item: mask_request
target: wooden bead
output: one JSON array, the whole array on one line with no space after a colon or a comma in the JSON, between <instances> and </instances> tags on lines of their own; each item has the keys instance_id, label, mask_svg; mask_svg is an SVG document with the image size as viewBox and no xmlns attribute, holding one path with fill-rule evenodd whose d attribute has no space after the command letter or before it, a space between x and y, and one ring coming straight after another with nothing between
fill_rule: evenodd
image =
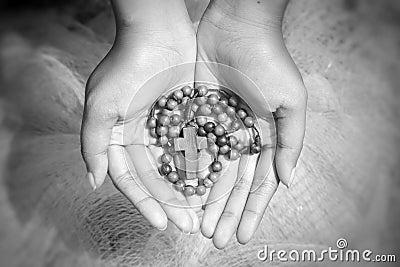
<instances>
[{"instance_id":1,"label":"wooden bead","mask_svg":"<svg viewBox=\"0 0 400 267\"><path fill-rule=\"evenodd\" d=\"M204 126L204 130L208 133L209 133L214 131L215 125L213 122L207 122Z\"/></svg>"},{"instance_id":2,"label":"wooden bead","mask_svg":"<svg viewBox=\"0 0 400 267\"><path fill-rule=\"evenodd\" d=\"M235 96L231 96L229 99L228 104L234 107L236 107L238 104L238 98Z\"/></svg>"},{"instance_id":3,"label":"wooden bead","mask_svg":"<svg viewBox=\"0 0 400 267\"><path fill-rule=\"evenodd\" d=\"M205 104L206 104L207 100L207 98L203 96L204 97L197 97L194 102L199 106L201 106Z\"/></svg>"},{"instance_id":4,"label":"wooden bead","mask_svg":"<svg viewBox=\"0 0 400 267\"><path fill-rule=\"evenodd\" d=\"M165 163L164 162L161 166L160 170L161 172L161 174L166 175L168 175L170 172L171 174L172 168L169 164Z\"/></svg>"},{"instance_id":5,"label":"wooden bead","mask_svg":"<svg viewBox=\"0 0 400 267\"><path fill-rule=\"evenodd\" d=\"M226 112L228 116L234 116L236 113L236 109L234 107L230 106L229 105L226 109Z\"/></svg>"},{"instance_id":6,"label":"wooden bead","mask_svg":"<svg viewBox=\"0 0 400 267\"><path fill-rule=\"evenodd\" d=\"M218 136L217 139L216 144L220 147L221 147L227 144L227 139L225 135L221 136Z\"/></svg>"},{"instance_id":7,"label":"wooden bead","mask_svg":"<svg viewBox=\"0 0 400 267\"><path fill-rule=\"evenodd\" d=\"M253 145L252 143L250 147L250 151L252 154L256 154L260 152L261 150L261 146L257 144L253 143Z\"/></svg>"},{"instance_id":8,"label":"wooden bead","mask_svg":"<svg viewBox=\"0 0 400 267\"><path fill-rule=\"evenodd\" d=\"M208 133L207 136L208 140L214 143L216 142L217 138L217 136L213 133Z\"/></svg>"},{"instance_id":9,"label":"wooden bead","mask_svg":"<svg viewBox=\"0 0 400 267\"><path fill-rule=\"evenodd\" d=\"M179 90L175 90L173 93L173 97L177 100L181 100L182 99L184 95L182 90L178 89Z\"/></svg>"},{"instance_id":10,"label":"wooden bead","mask_svg":"<svg viewBox=\"0 0 400 267\"><path fill-rule=\"evenodd\" d=\"M219 161L214 161L213 163L212 161L211 168L213 172L220 172L222 169L222 163Z\"/></svg>"},{"instance_id":11,"label":"wooden bead","mask_svg":"<svg viewBox=\"0 0 400 267\"><path fill-rule=\"evenodd\" d=\"M167 145L169 140L167 136L160 136L159 139L159 144L162 146Z\"/></svg>"},{"instance_id":12,"label":"wooden bead","mask_svg":"<svg viewBox=\"0 0 400 267\"><path fill-rule=\"evenodd\" d=\"M159 126L155 129L157 129L157 135L162 136L166 135L168 132L168 127L164 126Z\"/></svg>"},{"instance_id":13,"label":"wooden bead","mask_svg":"<svg viewBox=\"0 0 400 267\"><path fill-rule=\"evenodd\" d=\"M174 183L178 181L179 180L179 176L177 172L175 171L171 171L167 176L168 181L171 181L169 182Z\"/></svg>"},{"instance_id":14,"label":"wooden bead","mask_svg":"<svg viewBox=\"0 0 400 267\"><path fill-rule=\"evenodd\" d=\"M197 134L200 136L207 136L207 132L205 131L204 127L199 127L197 131Z\"/></svg>"},{"instance_id":15,"label":"wooden bead","mask_svg":"<svg viewBox=\"0 0 400 267\"><path fill-rule=\"evenodd\" d=\"M254 123L254 119L250 116L247 116L244 120L243 122L245 126L249 128L253 127L255 122Z\"/></svg>"},{"instance_id":16,"label":"wooden bead","mask_svg":"<svg viewBox=\"0 0 400 267\"><path fill-rule=\"evenodd\" d=\"M173 114L170 118L171 124L175 126L179 125L181 121L181 118L179 114Z\"/></svg>"},{"instance_id":17,"label":"wooden bead","mask_svg":"<svg viewBox=\"0 0 400 267\"><path fill-rule=\"evenodd\" d=\"M228 117L226 113L222 113L220 114L219 114L217 118L219 122L220 122L222 123L227 121Z\"/></svg>"},{"instance_id":18,"label":"wooden bead","mask_svg":"<svg viewBox=\"0 0 400 267\"><path fill-rule=\"evenodd\" d=\"M185 196L192 196L194 195L196 191L194 187L190 185L188 185L184 187L184 192Z\"/></svg>"},{"instance_id":19,"label":"wooden bead","mask_svg":"<svg viewBox=\"0 0 400 267\"><path fill-rule=\"evenodd\" d=\"M210 94L208 97L208 103L211 105L215 105L219 102L219 98L218 95L214 94Z\"/></svg>"},{"instance_id":20,"label":"wooden bead","mask_svg":"<svg viewBox=\"0 0 400 267\"><path fill-rule=\"evenodd\" d=\"M229 159L231 160L235 160L239 158L240 157L240 153L235 149L233 149L229 152L228 156L229 154Z\"/></svg>"},{"instance_id":21,"label":"wooden bead","mask_svg":"<svg viewBox=\"0 0 400 267\"><path fill-rule=\"evenodd\" d=\"M204 195L206 192L206 187L204 185L200 185L198 186L197 186L196 190L196 194L200 196Z\"/></svg>"},{"instance_id":22,"label":"wooden bead","mask_svg":"<svg viewBox=\"0 0 400 267\"><path fill-rule=\"evenodd\" d=\"M219 151L219 146L213 143L211 143L210 145L209 143L208 149L211 154L216 155Z\"/></svg>"},{"instance_id":23,"label":"wooden bead","mask_svg":"<svg viewBox=\"0 0 400 267\"><path fill-rule=\"evenodd\" d=\"M237 114L239 118L243 120L244 119L247 117L247 112L245 110L241 109L237 111Z\"/></svg>"},{"instance_id":24,"label":"wooden bead","mask_svg":"<svg viewBox=\"0 0 400 267\"><path fill-rule=\"evenodd\" d=\"M159 124L163 126L168 126L170 123L170 117L167 115L161 115L158 120Z\"/></svg>"},{"instance_id":25,"label":"wooden bead","mask_svg":"<svg viewBox=\"0 0 400 267\"><path fill-rule=\"evenodd\" d=\"M238 139L234 136L232 135L228 137L228 144L232 147L233 147L238 143Z\"/></svg>"},{"instance_id":26,"label":"wooden bead","mask_svg":"<svg viewBox=\"0 0 400 267\"><path fill-rule=\"evenodd\" d=\"M207 105L209 104L205 104L201 106L200 106L199 110L201 114L207 116L211 114L212 113L211 106Z\"/></svg>"},{"instance_id":27,"label":"wooden bead","mask_svg":"<svg viewBox=\"0 0 400 267\"><path fill-rule=\"evenodd\" d=\"M157 119L153 117L150 117L147 122L147 128L151 129L156 127L157 125Z\"/></svg>"},{"instance_id":28,"label":"wooden bead","mask_svg":"<svg viewBox=\"0 0 400 267\"><path fill-rule=\"evenodd\" d=\"M204 178L203 185L207 188L211 188L213 185L213 183L210 179L206 178L205 180Z\"/></svg>"},{"instance_id":29,"label":"wooden bead","mask_svg":"<svg viewBox=\"0 0 400 267\"><path fill-rule=\"evenodd\" d=\"M222 113L223 111L223 109L221 105L217 104L213 106L212 111L213 113L217 114L217 115Z\"/></svg>"},{"instance_id":30,"label":"wooden bead","mask_svg":"<svg viewBox=\"0 0 400 267\"><path fill-rule=\"evenodd\" d=\"M225 128L221 125L220 124L218 125L214 128L214 131L213 131L216 136L221 136L225 135Z\"/></svg>"},{"instance_id":31,"label":"wooden bead","mask_svg":"<svg viewBox=\"0 0 400 267\"><path fill-rule=\"evenodd\" d=\"M235 131L239 129L240 129L241 124L240 123L240 122L236 120L232 122L231 125L231 129Z\"/></svg>"},{"instance_id":32,"label":"wooden bead","mask_svg":"<svg viewBox=\"0 0 400 267\"><path fill-rule=\"evenodd\" d=\"M166 163L167 164L171 162L173 158L171 154L165 153L161 156L161 161L162 163Z\"/></svg>"},{"instance_id":33,"label":"wooden bead","mask_svg":"<svg viewBox=\"0 0 400 267\"><path fill-rule=\"evenodd\" d=\"M164 108L166 106L167 102L167 98L164 96L162 96L158 101L157 103L159 107Z\"/></svg>"},{"instance_id":34,"label":"wooden bead","mask_svg":"<svg viewBox=\"0 0 400 267\"><path fill-rule=\"evenodd\" d=\"M203 116L200 116L196 118L196 122L198 125L199 126L204 126L207 122L207 118Z\"/></svg>"},{"instance_id":35,"label":"wooden bead","mask_svg":"<svg viewBox=\"0 0 400 267\"><path fill-rule=\"evenodd\" d=\"M190 96L192 93L193 89L189 86L185 86L181 89L185 97L186 96Z\"/></svg>"},{"instance_id":36,"label":"wooden bead","mask_svg":"<svg viewBox=\"0 0 400 267\"><path fill-rule=\"evenodd\" d=\"M225 145L219 148L219 153L223 155L227 154L230 150L230 147L227 145Z\"/></svg>"},{"instance_id":37,"label":"wooden bead","mask_svg":"<svg viewBox=\"0 0 400 267\"><path fill-rule=\"evenodd\" d=\"M191 106L191 108L193 112L197 112L197 111L199 107L198 105L193 103Z\"/></svg>"},{"instance_id":38,"label":"wooden bead","mask_svg":"<svg viewBox=\"0 0 400 267\"><path fill-rule=\"evenodd\" d=\"M157 131L156 133L156 128L152 128L151 130L150 128L150 133L151 137L156 138L158 138Z\"/></svg>"},{"instance_id":39,"label":"wooden bead","mask_svg":"<svg viewBox=\"0 0 400 267\"><path fill-rule=\"evenodd\" d=\"M209 178L213 183L217 182L219 177L219 173L215 172L211 172L208 176L208 180Z\"/></svg>"},{"instance_id":40,"label":"wooden bead","mask_svg":"<svg viewBox=\"0 0 400 267\"><path fill-rule=\"evenodd\" d=\"M185 183L183 180L179 180L175 182L174 187L177 191L181 191L180 192L184 190L186 184Z\"/></svg>"},{"instance_id":41,"label":"wooden bead","mask_svg":"<svg viewBox=\"0 0 400 267\"><path fill-rule=\"evenodd\" d=\"M208 88L204 85L200 85L202 86L199 86L196 88L199 96L205 96L208 92Z\"/></svg>"},{"instance_id":42,"label":"wooden bead","mask_svg":"<svg viewBox=\"0 0 400 267\"><path fill-rule=\"evenodd\" d=\"M169 99L167 102L166 107L167 105L167 109L172 110L174 110L177 106L178 104L176 100L174 99Z\"/></svg>"},{"instance_id":43,"label":"wooden bead","mask_svg":"<svg viewBox=\"0 0 400 267\"><path fill-rule=\"evenodd\" d=\"M168 131L168 137L171 138L175 138L179 136L180 132L180 127L178 126L171 126Z\"/></svg>"}]
</instances>

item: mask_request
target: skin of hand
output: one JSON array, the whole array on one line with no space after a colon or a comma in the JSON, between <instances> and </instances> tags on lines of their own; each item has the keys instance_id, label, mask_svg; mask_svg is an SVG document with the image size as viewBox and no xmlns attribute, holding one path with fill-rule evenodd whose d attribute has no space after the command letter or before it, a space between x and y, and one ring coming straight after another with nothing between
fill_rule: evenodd
<instances>
[{"instance_id":1,"label":"skin of hand","mask_svg":"<svg viewBox=\"0 0 400 267\"><path fill-rule=\"evenodd\" d=\"M157 98L171 88L191 81L193 84L194 64L175 68L171 71L165 71L155 79L150 78L164 69L188 62L194 62L196 57L196 42L195 33L183 0L114 0L112 2L117 28L115 41L110 51L93 72L87 82L84 113L81 132L82 154L87 167L89 181L94 189L101 187L108 172L115 186L124 194L152 225L162 230L166 228L169 219L184 233L196 232L199 228L199 220L192 209L182 209L180 205L187 205L186 200L178 195L167 184L154 167L160 152L151 145L156 142L150 138L148 132L144 132L149 108Z\"/></svg>"},{"instance_id":2,"label":"skin of hand","mask_svg":"<svg viewBox=\"0 0 400 267\"><path fill-rule=\"evenodd\" d=\"M208 202L214 202L206 207L200 228L204 236L212 238L216 248L224 248L235 232L239 242L245 244L252 238L280 181L287 186L291 185L296 164L302 148L305 129L305 118L307 95L301 76L286 48L282 34L282 20L288 1L276 0L215 0L210 2L200 22L197 34L198 49L195 78L196 82L206 81L224 85L236 92L251 106L260 123L260 127L266 129L262 138L262 150L260 155L246 155L242 157L232 176L239 177L230 194L215 201L220 195L217 191L222 190L217 183L211 190ZM270 132L271 125L276 125L276 130ZM242 78L243 74L250 80Z\"/></svg>"}]
</instances>

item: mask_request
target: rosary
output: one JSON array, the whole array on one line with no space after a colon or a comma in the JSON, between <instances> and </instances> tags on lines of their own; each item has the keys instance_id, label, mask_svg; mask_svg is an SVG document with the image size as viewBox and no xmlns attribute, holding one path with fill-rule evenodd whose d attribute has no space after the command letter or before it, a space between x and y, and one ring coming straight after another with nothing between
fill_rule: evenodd
<instances>
[{"instance_id":1,"label":"rosary","mask_svg":"<svg viewBox=\"0 0 400 267\"><path fill-rule=\"evenodd\" d=\"M225 89L213 89L202 85L194 89L188 86L173 90L170 94L159 97L151 107L147 125L150 135L157 140L157 145L163 148L161 159L162 164L159 171L173 186L177 190L188 196L196 194L200 196L205 194L207 189L212 187L217 182L223 168L222 163L218 160L218 156L223 156L230 160L236 160L244 153L258 154L261 150L261 141L259 133L255 125L255 118L247 104L235 94ZM212 160L209 166L209 173L205 179L200 179L197 175L200 150L204 150L212 156ZM250 144L247 148L233 133L242 129L250 130ZM183 171L183 175L179 175L178 169ZM176 165L174 169L172 163Z\"/></svg>"}]
</instances>

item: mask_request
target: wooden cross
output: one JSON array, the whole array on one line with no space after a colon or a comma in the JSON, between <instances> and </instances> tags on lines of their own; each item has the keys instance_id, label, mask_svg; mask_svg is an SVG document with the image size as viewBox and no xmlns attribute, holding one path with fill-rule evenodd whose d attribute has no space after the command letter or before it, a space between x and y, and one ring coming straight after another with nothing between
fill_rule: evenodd
<instances>
[{"instance_id":1,"label":"wooden cross","mask_svg":"<svg viewBox=\"0 0 400 267\"><path fill-rule=\"evenodd\" d=\"M185 155L185 161L186 179L188 180L197 179L198 155L198 150L201 149L207 148L207 138L198 136L197 137L196 128L190 126L183 128L183 134L184 138L176 138L174 141L174 147L175 151L184 151Z\"/></svg>"}]
</instances>

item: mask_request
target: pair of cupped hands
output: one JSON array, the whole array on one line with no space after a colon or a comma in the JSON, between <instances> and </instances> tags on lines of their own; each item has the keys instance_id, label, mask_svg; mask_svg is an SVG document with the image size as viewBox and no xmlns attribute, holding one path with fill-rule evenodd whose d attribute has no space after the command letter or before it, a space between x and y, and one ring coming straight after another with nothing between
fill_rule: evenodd
<instances>
[{"instance_id":1,"label":"pair of cupped hands","mask_svg":"<svg viewBox=\"0 0 400 267\"><path fill-rule=\"evenodd\" d=\"M284 44L281 25L287 1L214 0L210 2L201 19L196 33L183 0L113 0L112 4L116 20L116 38L111 50L93 72L87 84L85 104L81 135L83 157L88 170L87 178L94 189L99 188L108 174L116 187L141 213L153 226L161 230L167 229L168 220L185 234L201 231L204 236L212 239L216 248L224 248L235 233L238 241L243 244L247 243L253 236L280 181L287 186L291 185L296 164L301 151L304 136L307 93L298 70ZM259 155L243 154L240 159L229 163L229 168L223 173L221 178L205 197L195 196L186 197L173 189L157 170L159 151L145 129L149 109L156 99L172 88L190 83L196 86L204 82L222 84L234 91L250 104L261 126L271 129L270 125L276 125L273 131L268 130ZM205 212L198 218L202 207Z\"/></svg>"}]
</instances>

